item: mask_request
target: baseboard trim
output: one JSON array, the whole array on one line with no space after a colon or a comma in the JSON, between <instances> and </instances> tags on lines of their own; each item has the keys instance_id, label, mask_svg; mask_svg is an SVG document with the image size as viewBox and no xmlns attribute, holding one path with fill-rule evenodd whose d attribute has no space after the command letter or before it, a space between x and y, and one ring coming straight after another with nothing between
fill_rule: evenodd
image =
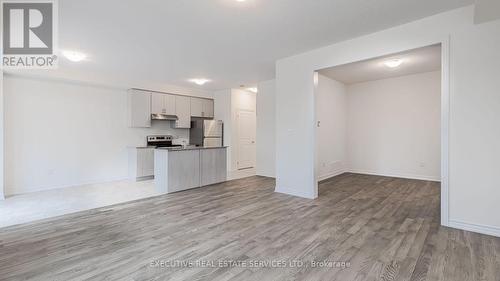
<instances>
[{"instance_id":1,"label":"baseboard trim","mask_svg":"<svg viewBox=\"0 0 500 281\"><path fill-rule=\"evenodd\" d=\"M343 170L340 171L337 171L326 175L320 176L318 179L319 182L335 177L345 173L347 172Z\"/></svg>"},{"instance_id":2,"label":"baseboard trim","mask_svg":"<svg viewBox=\"0 0 500 281\"><path fill-rule=\"evenodd\" d=\"M316 197L310 194L306 194L300 193L290 189L276 186L275 191L277 193L279 193L294 196L309 199L316 199Z\"/></svg>"},{"instance_id":3,"label":"baseboard trim","mask_svg":"<svg viewBox=\"0 0 500 281\"><path fill-rule=\"evenodd\" d=\"M92 181L83 181L80 183L71 184L63 185L59 185L50 187L46 187L42 186L40 187L30 188L29 191L23 192L17 192L9 193L5 194L5 198L15 196L33 193L36 192L50 191L59 189L68 188L78 187L81 186L99 184L103 184L124 181L128 181L131 179L128 177L118 177L120 178L102 180ZM14 190L19 188L9 188L6 190Z\"/></svg>"},{"instance_id":4,"label":"baseboard trim","mask_svg":"<svg viewBox=\"0 0 500 281\"><path fill-rule=\"evenodd\" d=\"M441 181L441 179L432 177L418 175L404 174L398 174L384 173L369 171L351 169L345 172L359 174L373 175L378 176L391 177L398 178L411 179L428 181L439 182Z\"/></svg>"},{"instance_id":5,"label":"baseboard trim","mask_svg":"<svg viewBox=\"0 0 500 281\"><path fill-rule=\"evenodd\" d=\"M271 178L275 178L275 174L268 173L256 172L256 175L259 176L267 177Z\"/></svg>"},{"instance_id":6,"label":"baseboard trim","mask_svg":"<svg viewBox=\"0 0 500 281\"><path fill-rule=\"evenodd\" d=\"M482 234L498 237L500 237L500 228L498 227L470 223L462 221L456 220L450 220L449 223L449 227L462 230L469 231Z\"/></svg>"},{"instance_id":7,"label":"baseboard trim","mask_svg":"<svg viewBox=\"0 0 500 281\"><path fill-rule=\"evenodd\" d=\"M143 181L152 180L154 179L154 175L149 176L139 177L132 179L133 180L137 182Z\"/></svg>"}]
</instances>

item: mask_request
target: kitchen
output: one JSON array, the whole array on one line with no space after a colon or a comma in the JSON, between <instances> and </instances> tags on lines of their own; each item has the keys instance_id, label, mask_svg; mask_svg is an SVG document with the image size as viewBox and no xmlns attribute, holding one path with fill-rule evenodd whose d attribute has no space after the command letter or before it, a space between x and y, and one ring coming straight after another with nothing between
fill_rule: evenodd
<instances>
[{"instance_id":1,"label":"kitchen","mask_svg":"<svg viewBox=\"0 0 500 281\"><path fill-rule=\"evenodd\" d=\"M155 187L160 194L176 192L226 181L227 161L227 147L223 147L223 122L219 120L214 120L214 99L194 97L135 89L129 89L128 94L128 119L130 128L148 128L152 126L152 122L171 122L171 128L189 130L189 144L185 138L179 143L174 144L174 137L170 135L147 136L145 146L129 147L129 179L139 181L155 178Z\"/></svg>"},{"instance_id":2,"label":"kitchen","mask_svg":"<svg viewBox=\"0 0 500 281\"><path fill-rule=\"evenodd\" d=\"M36 68L0 68L0 247L2 255L0 279L5 280L343 280L500 280L500 214L498 179L500 100L500 0L423 0L349 1L269 1L247 0L202 1L24 1L2 0L2 58L28 56L57 58L57 65ZM411 65L432 61L408 53L434 46L436 69ZM383 71L385 75L365 77L373 71Z\"/></svg>"},{"instance_id":3,"label":"kitchen","mask_svg":"<svg viewBox=\"0 0 500 281\"><path fill-rule=\"evenodd\" d=\"M6 226L158 196L163 194L235 179L253 176L258 172L255 160L256 135L255 120L243 122L238 117L241 112L254 112L251 118L255 118L257 94L245 88L229 89L214 91L168 85L153 85L149 88L139 83L132 83L121 86L28 77L13 75L5 75L3 87L6 94L6 161L10 164L6 169L6 203L0 206L0 211L14 215L0 217L0 226ZM198 148L199 158L197 164L189 164L186 169L174 172L179 175L194 174L195 182L180 182L171 188L164 185L157 188L154 178L155 150L147 146L158 146L163 144L148 143L148 137L150 142L161 141L165 145L186 149L181 151L168 151L170 156L195 154L192 145L220 147L202 151ZM223 140L195 138L197 127L210 120L218 120L223 122ZM262 83L263 98L271 95L275 86ZM240 131L252 132L251 139L238 138ZM167 179L175 180L166 163L164 172ZM214 169L202 169L204 163L213 163L207 166ZM251 124L247 127L239 129L241 124ZM26 138L26 133L37 137ZM259 128L265 128L265 124L261 123ZM266 100L262 99L261 108ZM267 166L259 165L263 170Z\"/></svg>"}]
</instances>

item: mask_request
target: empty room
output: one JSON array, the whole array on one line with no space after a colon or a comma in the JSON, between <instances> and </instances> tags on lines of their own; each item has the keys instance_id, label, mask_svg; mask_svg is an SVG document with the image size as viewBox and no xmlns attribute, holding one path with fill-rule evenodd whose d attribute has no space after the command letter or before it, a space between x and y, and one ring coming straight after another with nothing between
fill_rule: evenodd
<instances>
[{"instance_id":1,"label":"empty room","mask_svg":"<svg viewBox=\"0 0 500 281\"><path fill-rule=\"evenodd\" d=\"M370 1L336 0L223 0L205 1L153 0L149 1L1 0L0 135L0 280L349 280L500 281L500 186L498 178L500 151L500 3L496 0L392 0Z\"/></svg>"}]
</instances>

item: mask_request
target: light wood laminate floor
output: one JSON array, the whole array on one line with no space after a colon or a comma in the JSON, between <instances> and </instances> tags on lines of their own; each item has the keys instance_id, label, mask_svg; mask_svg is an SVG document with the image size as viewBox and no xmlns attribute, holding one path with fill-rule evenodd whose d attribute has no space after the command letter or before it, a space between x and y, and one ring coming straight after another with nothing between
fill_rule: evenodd
<instances>
[{"instance_id":1,"label":"light wood laminate floor","mask_svg":"<svg viewBox=\"0 0 500 281\"><path fill-rule=\"evenodd\" d=\"M60 188L17 195L9 196L4 200L0 200L0 228L20 224L27 223L39 220L73 213L137 200L157 196L161 194L155 187L153 180L149 180L137 182L128 180L84 185ZM255 168L228 172L228 179L233 180L253 176L255 176Z\"/></svg>"},{"instance_id":2,"label":"light wood laminate floor","mask_svg":"<svg viewBox=\"0 0 500 281\"><path fill-rule=\"evenodd\" d=\"M68 215L27 224L0 229L0 280L296 280L472 280L500 280L500 238L446 228L439 226L439 183L352 174L344 174L320 184L320 197L315 201L274 193L274 180L256 176L180 193L166 195ZM167 262L214 262L219 261L247 261L247 267L235 263L221 267L210 267L209 263L201 267L178 266L169 268ZM275 260L287 263L275 263L273 267L253 267L248 265L260 260L269 262ZM347 262L343 268L333 263L326 263L327 267L312 267L311 261ZM302 262L293 266L280 267L293 260Z\"/></svg>"}]
</instances>

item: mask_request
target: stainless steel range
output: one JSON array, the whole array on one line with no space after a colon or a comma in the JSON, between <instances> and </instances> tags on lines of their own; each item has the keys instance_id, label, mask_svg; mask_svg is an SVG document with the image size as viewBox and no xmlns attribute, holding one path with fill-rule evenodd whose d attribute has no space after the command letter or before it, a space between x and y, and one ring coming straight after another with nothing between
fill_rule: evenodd
<instances>
[{"instance_id":1,"label":"stainless steel range","mask_svg":"<svg viewBox=\"0 0 500 281\"><path fill-rule=\"evenodd\" d=\"M157 135L153 136L147 136L147 146L156 147L180 147L183 145L176 145L172 144L173 137L170 135Z\"/></svg>"}]
</instances>

